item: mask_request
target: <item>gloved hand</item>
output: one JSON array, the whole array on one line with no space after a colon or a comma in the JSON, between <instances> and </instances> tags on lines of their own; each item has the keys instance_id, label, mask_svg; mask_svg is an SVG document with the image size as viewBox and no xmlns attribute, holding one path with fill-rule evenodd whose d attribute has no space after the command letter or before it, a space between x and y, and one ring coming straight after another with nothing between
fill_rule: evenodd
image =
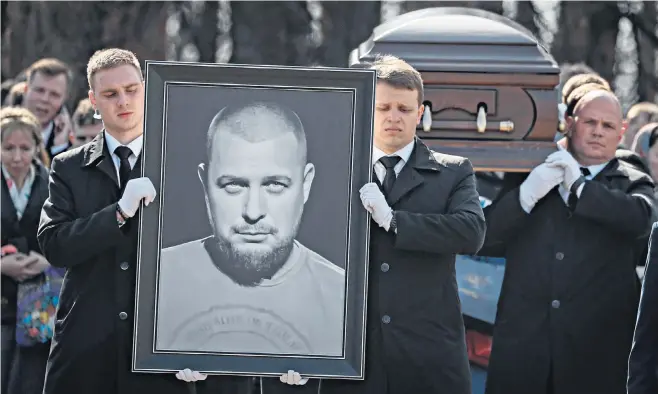
<instances>
[{"instance_id":1,"label":"gloved hand","mask_svg":"<svg viewBox=\"0 0 658 394\"><path fill-rule=\"evenodd\" d=\"M562 182L564 178L564 171L560 165L552 163L542 163L531 171L529 175L520 187L519 197L522 208L528 213L534 208L535 204L556 186Z\"/></svg>"},{"instance_id":2,"label":"gloved hand","mask_svg":"<svg viewBox=\"0 0 658 394\"><path fill-rule=\"evenodd\" d=\"M559 150L553 153L546 158L545 163L549 163L559 165L564 170L564 179L562 183L566 190L570 190L570 189L574 182L582 176L580 165L570 153L560 145L558 145Z\"/></svg>"},{"instance_id":3,"label":"gloved hand","mask_svg":"<svg viewBox=\"0 0 658 394\"><path fill-rule=\"evenodd\" d=\"M142 178L130 179L127 183L122 196L118 203L119 206L125 215L129 217L133 217L139 207L141 201L144 201L145 206L147 206L155 199L156 193L155 189L149 178L143 177Z\"/></svg>"},{"instance_id":4,"label":"gloved hand","mask_svg":"<svg viewBox=\"0 0 658 394\"><path fill-rule=\"evenodd\" d=\"M371 213L373 220L381 227L388 231L393 215L391 207L387 203L386 199L376 183L371 182L363 186L360 190L360 195L362 203L366 210Z\"/></svg>"},{"instance_id":5,"label":"gloved hand","mask_svg":"<svg viewBox=\"0 0 658 394\"><path fill-rule=\"evenodd\" d=\"M190 370L191 369L186 368L186 369L180 371L176 374L176 378L180 380L182 380L189 383L190 382L194 382L204 380L207 378L207 375L199 372Z\"/></svg>"},{"instance_id":6,"label":"gloved hand","mask_svg":"<svg viewBox=\"0 0 658 394\"><path fill-rule=\"evenodd\" d=\"M304 385L308 382L308 378L301 378L300 374L299 373L292 370L289 370L287 374L285 374L281 375L280 380L280 381L289 385Z\"/></svg>"}]
</instances>

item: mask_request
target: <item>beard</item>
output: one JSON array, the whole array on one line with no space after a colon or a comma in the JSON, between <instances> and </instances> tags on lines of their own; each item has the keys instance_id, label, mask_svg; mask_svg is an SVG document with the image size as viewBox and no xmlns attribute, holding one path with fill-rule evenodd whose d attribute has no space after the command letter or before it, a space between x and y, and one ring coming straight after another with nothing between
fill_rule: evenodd
<instances>
[{"instance_id":1,"label":"beard","mask_svg":"<svg viewBox=\"0 0 658 394\"><path fill-rule=\"evenodd\" d=\"M221 236L216 234L204 241L204 246L215 266L239 285L247 287L254 287L258 285L265 279L270 279L281 269L288 259L294 246L294 240L299 224L299 219L291 235L282 239L270 249L250 249L237 247L229 241Z\"/></svg>"}]
</instances>

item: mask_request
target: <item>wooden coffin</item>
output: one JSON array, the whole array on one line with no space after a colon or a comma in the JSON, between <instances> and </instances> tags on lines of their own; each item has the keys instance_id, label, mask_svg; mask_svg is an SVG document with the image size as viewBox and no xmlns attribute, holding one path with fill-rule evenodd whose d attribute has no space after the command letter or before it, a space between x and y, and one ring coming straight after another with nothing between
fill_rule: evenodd
<instances>
[{"instance_id":1,"label":"wooden coffin","mask_svg":"<svg viewBox=\"0 0 658 394\"><path fill-rule=\"evenodd\" d=\"M421 72L424 81L425 115L416 133L436 151L468 157L478 171L527 171L543 161L545 157L556 149L554 141L559 124L558 99L559 68L556 62L531 33L510 19L478 9L446 7L424 9L404 14L376 27L369 39L351 52L349 62L351 67L364 67L379 54L390 54L402 58Z\"/></svg>"}]
</instances>

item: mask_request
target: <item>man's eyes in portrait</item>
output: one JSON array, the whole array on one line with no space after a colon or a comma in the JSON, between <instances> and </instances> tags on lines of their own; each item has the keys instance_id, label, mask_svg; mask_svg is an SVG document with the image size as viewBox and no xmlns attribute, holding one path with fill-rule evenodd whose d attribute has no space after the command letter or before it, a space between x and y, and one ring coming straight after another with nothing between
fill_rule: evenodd
<instances>
[{"instance_id":1,"label":"man's eyes in portrait","mask_svg":"<svg viewBox=\"0 0 658 394\"><path fill-rule=\"evenodd\" d=\"M239 194L244 189L250 187L247 181L242 179L231 177L224 177L217 178L216 184L219 188L223 190L229 194Z\"/></svg>"},{"instance_id":2,"label":"man's eyes in portrait","mask_svg":"<svg viewBox=\"0 0 658 394\"><path fill-rule=\"evenodd\" d=\"M245 180L231 177L220 177L216 183L218 187L227 193L233 195L241 193L244 189L249 188L249 182ZM285 176L272 176L264 179L261 185L269 194L280 194L290 187L291 183L291 179Z\"/></svg>"}]
</instances>

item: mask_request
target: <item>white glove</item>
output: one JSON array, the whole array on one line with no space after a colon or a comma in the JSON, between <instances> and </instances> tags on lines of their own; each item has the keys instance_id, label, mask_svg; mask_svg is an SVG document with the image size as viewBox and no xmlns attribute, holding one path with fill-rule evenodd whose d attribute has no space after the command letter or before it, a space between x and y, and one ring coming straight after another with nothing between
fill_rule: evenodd
<instances>
[{"instance_id":1,"label":"white glove","mask_svg":"<svg viewBox=\"0 0 658 394\"><path fill-rule=\"evenodd\" d=\"M299 373L289 369L288 373L281 375L280 380L280 381L289 385L304 385L308 382L308 378L301 378L300 374Z\"/></svg>"},{"instance_id":2,"label":"white glove","mask_svg":"<svg viewBox=\"0 0 658 394\"><path fill-rule=\"evenodd\" d=\"M180 380L182 380L189 383L190 382L194 382L204 380L207 378L207 375L199 372L197 371L193 371L187 368L185 369L180 371L176 374L176 378Z\"/></svg>"},{"instance_id":3,"label":"white glove","mask_svg":"<svg viewBox=\"0 0 658 394\"><path fill-rule=\"evenodd\" d=\"M156 193L155 189L149 178L143 177L142 178L130 179L127 183L122 196L118 203L119 206L125 215L129 217L133 217L139 207L141 201L144 201L145 206L147 206L155 199Z\"/></svg>"},{"instance_id":4,"label":"white glove","mask_svg":"<svg viewBox=\"0 0 658 394\"><path fill-rule=\"evenodd\" d=\"M564 170L564 179L562 183L566 190L570 190L570 189L574 182L582 176L580 165L568 151L562 147L558 145L559 150L553 153L546 158L545 163L558 165Z\"/></svg>"},{"instance_id":5,"label":"white glove","mask_svg":"<svg viewBox=\"0 0 658 394\"><path fill-rule=\"evenodd\" d=\"M528 213L534 208L535 204L556 186L562 182L564 178L564 172L561 166L551 163L542 163L531 171L526 180L521 184L520 189L519 197L522 208Z\"/></svg>"},{"instance_id":6,"label":"white glove","mask_svg":"<svg viewBox=\"0 0 658 394\"><path fill-rule=\"evenodd\" d=\"M385 228L388 232L393 215L391 207L388 204L383 194L376 183L371 182L364 185L360 190L360 195L362 203L366 210L371 213L373 219L379 226Z\"/></svg>"}]
</instances>

